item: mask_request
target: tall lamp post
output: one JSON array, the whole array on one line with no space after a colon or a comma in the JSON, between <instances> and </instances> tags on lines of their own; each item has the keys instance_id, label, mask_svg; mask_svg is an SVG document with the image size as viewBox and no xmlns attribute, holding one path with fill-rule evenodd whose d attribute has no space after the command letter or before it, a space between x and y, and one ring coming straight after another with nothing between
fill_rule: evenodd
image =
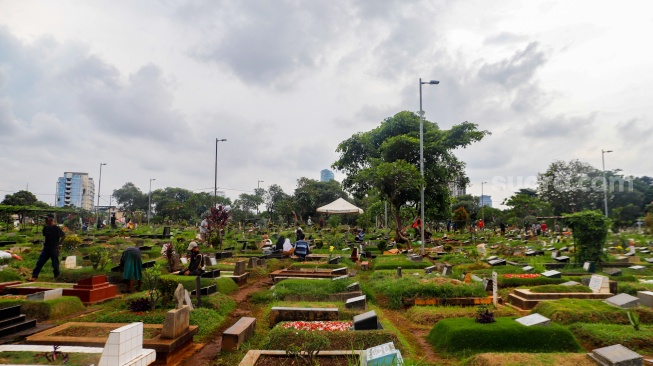
<instances>
[{"instance_id":1,"label":"tall lamp post","mask_svg":"<svg viewBox=\"0 0 653 366\"><path fill-rule=\"evenodd\" d=\"M420 227L421 247L420 254L425 256L425 239L424 235L425 219L424 209L425 203L424 193L425 189L424 176L424 162L423 121L422 95L422 84L426 84L433 85L439 84L439 81L433 80L426 82L422 82L421 77L419 80L420 112L420 170L423 181L421 188L421 199L420 203L421 213L421 223Z\"/></svg>"},{"instance_id":2,"label":"tall lamp post","mask_svg":"<svg viewBox=\"0 0 653 366\"><path fill-rule=\"evenodd\" d=\"M100 163L100 167L98 185L98 195L96 209L96 214L97 222L96 227L99 229L101 227L101 223L99 215L99 210L98 212L100 201L100 197L101 179L102 175L101 174L103 165L107 165L107 163Z\"/></svg>"},{"instance_id":3,"label":"tall lamp post","mask_svg":"<svg viewBox=\"0 0 653 366\"><path fill-rule=\"evenodd\" d=\"M150 225L150 221L151 205L151 189L152 181L157 180L154 178L150 178L149 180L149 184L148 203L148 207L147 220L148 226Z\"/></svg>"},{"instance_id":4,"label":"tall lamp post","mask_svg":"<svg viewBox=\"0 0 653 366\"><path fill-rule=\"evenodd\" d=\"M485 224L484 215L484 205L485 207L484 200L484 193L483 188L484 184L487 184L487 182L481 182L482 192L480 202L481 203L482 217L483 224Z\"/></svg>"},{"instance_id":5,"label":"tall lamp post","mask_svg":"<svg viewBox=\"0 0 653 366\"><path fill-rule=\"evenodd\" d=\"M607 179L605 171L605 161L604 156L606 153L610 153L614 151L612 150L602 150L602 165L604 185L603 190L604 188L604 201L605 217L609 217L608 211L607 190Z\"/></svg>"},{"instance_id":6,"label":"tall lamp post","mask_svg":"<svg viewBox=\"0 0 653 366\"><path fill-rule=\"evenodd\" d=\"M214 208L217 204L217 158L218 146L218 142L224 142L228 140L224 139L220 139L216 138L215 155L215 172L214 191Z\"/></svg>"},{"instance_id":7,"label":"tall lamp post","mask_svg":"<svg viewBox=\"0 0 653 366\"><path fill-rule=\"evenodd\" d=\"M256 193L258 194L260 187L260 183L265 181L259 180L257 180L257 191ZM257 204L257 217L259 214L259 208Z\"/></svg>"}]
</instances>

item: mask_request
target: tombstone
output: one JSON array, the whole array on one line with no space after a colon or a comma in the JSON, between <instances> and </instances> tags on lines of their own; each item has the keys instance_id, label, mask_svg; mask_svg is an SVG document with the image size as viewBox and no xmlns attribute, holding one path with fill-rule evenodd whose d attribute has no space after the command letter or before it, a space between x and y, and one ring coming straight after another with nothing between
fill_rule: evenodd
<instances>
[{"instance_id":1,"label":"tombstone","mask_svg":"<svg viewBox=\"0 0 653 366\"><path fill-rule=\"evenodd\" d=\"M450 274L451 270L452 267L450 266L444 266L442 272L442 276L446 276Z\"/></svg>"},{"instance_id":2,"label":"tombstone","mask_svg":"<svg viewBox=\"0 0 653 366\"><path fill-rule=\"evenodd\" d=\"M182 308L183 306L185 290L182 284L179 284L174 292L174 296L176 301L176 305L175 308L178 309Z\"/></svg>"},{"instance_id":3,"label":"tombstone","mask_svg":"<svg viewBox=\"0 0 653 366\"><path fill-rule=\"evenodd\" d=\"M496 259L494 260L489 260L488 263L489 264L492 266L505 266L507 262L506 261L505 259Z\"/></svg>"},{"instance_id":4,"label":"tombstone","mask_svg":"<svg viewBox=\"0 0 653 366\"><path fill-rule=\"evenodd\" d=\"M423 259L424 258L420 255L416 254L409 256L409 259L413 262L421 262Z\"/></svg>"},{"instance_id":5,"label":"tombstone","mask_svg":"<svg viewBox=\"0 0 653 366\"><path fill-rule=\"evenodd\" d=\"M476 247L479 255L484 258L486 255L486 245L484 244L478 244Z\"/></svg>"},{"instance_id":6,"label":"tombstone","mask_svg":"<svg viewBox=\"0 0 653 366\"><path fill-rule=\"evenodd\" d=\"M560 256L555 258L555 260L559 262L568 263L570 261L570 257L566 256Z\"/></svg>"},{"instance_id":7,"label":"tombstone","mask_svg":"<svg viewBox=\"0 0 653 366\"><path fill-rule=\"evenodd\" d=\"M609 366L639 366L643 365L643 357L620 344L596 349L589 353L587 355L599 364Z\"/></svg>"},{"instance_id":8,"label":"tombstone","mask_svg":"<svg viewBox=\"0 0 653 366\"><path fill-rule=\"evenodd\" d=\"M366 309L366 295L363 295L359 296L350 298L345 301L345 307L349 309Z\"/></svg>"},{"instance_id":9,"label":"tombstone","mask_svg":"<svg viewBox=\"0 0 653 366\"><path fill-rule=\"evenodd\" d=\"M533 250L527 250L525 253L526 256L535 256L537 255L537 251Z\"/></svg>"},{"instance_id":10,"label":"tombstone","mask_svg":"<svg viewBox=\"0 0 653 366\"><path fill-rule=\"evenodd\" d=\"M559 285L564 286L572 286L581 285L581 283L574 281L569 281L562 283Z\"/></svg>"},{"instance_id":11,"label":"tombstone","mask_svg":"<svg viewBox=\"0 0 653 366\"><path fill-rule=\"evenodd\" d=\"M403 365L404 363L400 351L394 348L394 343L391 342L370 348L365 350L363 355L366 366L398 365Z\"/></svg>"},{"instance_id":12,"label":"tombstone","mask_svg":"<svg viewBox=\"0 0 653 366\"><path fill-rule=\"evenodd\" d=\"M542 276L550 278L561 278L561 272L553 270L549 270L542 273Z\"/></svg>"},{"instance_id":13,"label":"tombstone","mask_svg":"<svg viewBox=\"0 0 653 366\"><path fill-rule=\"evenodd\" d=\"M339 264L341 258L340 256L336 256L336 257L331 258L328 260L328 264Z\"/></svg>"},{"instance_id":14,"label":"tombstone","mask_svg":"<svg viewBox=\"0 0 653 366\"><path fill-rule=\"evenodd\" d=\"M266 267L266 259L264 258L259 258L258 261L258 266L261 267Z\"/></svg>"},{"instance_id":15,"label":"tombstone","mask_svg":"<svg viewBox=\"0 0 653 366\"><path fill-rule=\"evenodd\" d=\"M27 319L26 315L21 313L21 305L15 305L0 309L0 337L2 337L20 332L27 329L34 328L36 325L36 319Z\"/></svg>"},{"instance_id":16,"label":"tombstone","mask_svg":"<svg viewBox=\"0 0 653 366\"><path fill-rule=\"evenodd\" d=\"M633 243L629 248L630 248L629 253L631 255L635 255L636 253L636 249Z\"/></svg>"},{"instance_id":17,"label":"tombstone","mask_svg":"<svg viewBox=\"0 0 653 366\"><path fill-rule=\"evenodd\" d=\"M611 305L616 306L620 308L625 309L639 306L639 298L623 293L616 295L605 300L605 302Z\"/></svg>"},{"instance_id":18,"label":"tombstone","mask_svg":"<svg viewBox=\"0 0 653 366\"><path fill-rule=\"evenodd\" d=\"M212 266L216 266L217 264L217 259L213 257L209 257L210 265Z\"/></svg>"},{"instance_id":19,"label":"tombstone","mask_svg":"<svg viewBox=\"0 0 653 366\"><path fill-rule=\"evenodd\" d=\"M491 279L483 279L482 282L486 292L492 291L493 287L493 280Z\"/></svg>"},{"instance_id":20,"label":"tombstone","mask_svg":"<svg viewBox=\"0 0 653 366\"><path fill-rule=\"evenodd\" d=\"M194 310L190 296L190 293L186 290L184 290L184 302L189 306L190 310Z\"/></svg>"},{"instance_id":21,"label":"tombstone","mask_svg":"<svg viewBox=\"0 0 653 366\"><path fill-rule=\"evenodd\" d=\"M154 362L156 358L156 352L151 349L143 349L143 322L136 322L121 327L111 331L105 345L99 362L99 366L129 365L138 364L143 364L148 365Z\"/></svg>"},{"instance_id":22,"label":"tombstone","mask_svg":"<svg viewBox=\"0 0 653 366\"><path fill-rule=\"evenodd\" d=\"M565 246L563 248L562 246L559 250L560 252L564 252L569 251L569 248Z\"/></svg>"},{"instance_id":23,"label":"tombstone","mask_svg":"<svg viewBox=\"0 0 653 366\"><path fill-rule=\"evenodd\" d=\"M246 261L242 260L235 263L234 276L240 276L246 273Z\"/></svg>"},{"instance_id":24,"label":"tombstone","mask_svg":"<svg viewBox=\"0 0 653 366\"><path fill-rule=\"evenodd\" d=\"M163 234L163 236L167 236L166 237L171 235L170 232L171 232L171 228L169 227L164 227Z\"/></svg>"},{"instance_id":25,"label":"tombstone","mask_svg":"<svg viewBox=\"0 0 653 366\"><path fill-rule=\"evenodd\" d=\"M332 281L342 280L345 280L349 278L349 275L344 275L340 276L334 277L333 276Z\"/></svg>"},{"instance_id":26,"label":"tombstone","mask_svg":"<svg viewBox=\"0 0 653 366\"><path fill-rule=\"evenodd\" d=\"M534 269L534 267L530 266L526 266L522 267L522 269L524 272L532 272Z\"/></svg>"},{"instance_id":27,"label":"tombstone","mask_svg":"<svg viewBox=\"0 0 653 366\"><path fill-rule=\"evenodd\" d=\"M644 260L649 263L653 263L653 258L645 258Z\"/></svg>"},{"instance_id":28,"label":"tombstone","mask_svg":"<svg viewBox=\"0 0 653 366\"><path fill-rule=\"evenodd\" d=\"M188 259L185 257L181 257L180 260L183 265L184 265L188 264Z\"/></svg>"},{"instance_id":29,"label":"tombstone","mask_svg":"<svg viewBox=\"0 0 653 366\"><path fill-rule=\"evenodd\" d=\"M425 267L424 269L426 274L430 274L431 273L435 270L436 270L436 266L428 266L430 267Z\"/></svg>"},{"instance_id":30,"label":"tombstone","mask_svg":"<svg viewBox=\"0 0 653 366\"><path fill-rule=\"evenodd\" d=\"M551 253L551 258L554 259L555 259L560 256L560 252L556 250L553 250Z\"/></svg>"},{"instance_id":31,"label":"tombstone","mask_svg":"<svg viewBox=\"0 0 653 366\"><path fill-rule=\"evenodd\" d=\"M620 276L622 275L622 271L620 269L616 268L609 268L602 271L605 273L609 275L610 276Z\"/></svg>"},{"instance_id":32,"label":"tombstone","mask_svg":"<svg viewBox=\"0 0 653 366\"><path fill-rule=\"evenodd\" d=\"M64 263L64 268L67 269L77 269L82 268L77 266L77 260L76 256L67 256Z\"/></svg>"},{"instance_id":33,"label":"tombstone","mask_svg":"<svg viewBox=\"0 0 653 366\"><path fill-rule=\"evenodd\" d=\"M247 267L248 269L252 269L257 267L258 265L258 259L254 257L250 257L249 260Z\"/></svg>"},{"instance_id":34,"label":"tombstone","mask_svg":"<svg viewBox=\"0 0 653 366\"><path fill-rule=\"evenodd\" d=\"M166 317L162 329L161 334L161 338L168 339L175 339L187 332L189 327L190 309L189 305L185 305L180 308L178 308L171 310L166 313Z\"/></svg>"},{"instance_id":35,"label":"tombstone","mask_svg":"<svg viewBox=\"0 0 653 366\"><path fill-rule=\"evenodd\" d=\"M354 330L373 330L382 329L378 321L378 318L374 310L368 312L354 316L353 319L353 326Z\"/></svg>"},{"instance_id":36,"label":"tombstone","mask_svg":"<svg viewBox=\"0 0 653 366\"><path fill-rule=\"evenodd\" d=\"M525 326L551 326L551 320L543 315L536 313L534 313L514 320Z\"/></svg>"},{"instance_id":37,"label":"tombstone","mask_svg":"<svg viewBox=\"0 0 653 366\"><path fill-rule=\"evenodd\" d=\"M498 259L498 257L496 256L491 256L487 258L488 262L494 260Z\"/></svg>"},{"instance_id":38,"label":"tombstone","mask_svg":"<svg viewBox=\"0 0 653 366\"><path fill-rule=\"evenodd\" d=\"M630 269L635 270L639 270L637 271L645 269L647 267L640 265L634 265L636 266L627 267Z\"/></svg>"},{"instance_id":39,"label":"tombstone","mask_svg":"<svg viewBox=\"0 0 653 366\"><path fill-rule=\"evenodd\" d=\"M637 294L638 297L641 305L646 307L653 308L653 291L638 291Z\"/></svg>"},{"instance_id":40,"label":"tombstone","mask_svg":"<svg viewBox=\"0 0 653 366\"><path fill-rule=\"evenodd\" d=\"M616 262L619 263L627 263L628 261L628 257L626 256L617 256L616 258Z\"/></svg>"},{"instance_id":41,"label":"tombstone","mask_svg":"<svg viewBox=\"0 0 653 366\"><path fill-rule=\"evenodd\" d=\"M346 291L348 292L361 291L361 288L359 282L354 282L346 287Z\"/></svg>"},{"instance_id":42,"label":"tombstone","mask_svg":"<svg viewBox=\"0 0 653 366\"><path fill-rule=\"evenodd\" d=\"M397 267L396 274L397 272L397 277L400 277L401 279L402 275L402 269L401 267Z\"/></svg>"},{"instance_id":43,"label":"tombstone","mask_svg":"<svg viewBox=\"0 0 653 366\"><path fill-rule=\"evenodd\" d=\"M596 267L595 263L591 261L586 261L588 262L584 262L583 268L585 272L595 273L596 271Z\"/></svg>"},{"instance_id":44,"label":"tombstone","mask_svg":"<svg viewBox=\"0 0 653 366\"><path fill-rule=\"evenodd\" d=\"M35 293L33 294L27 295L26 300L33 301L43 301L55 299L62 297L63 293L63 288L59 288L57 289L49 290Z\"/></svg>"}]
</instances>

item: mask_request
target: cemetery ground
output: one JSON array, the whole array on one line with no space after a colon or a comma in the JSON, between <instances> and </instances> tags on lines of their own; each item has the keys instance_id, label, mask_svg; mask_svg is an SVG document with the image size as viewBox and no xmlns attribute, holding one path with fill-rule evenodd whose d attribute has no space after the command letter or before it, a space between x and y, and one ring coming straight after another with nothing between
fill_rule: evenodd
<instances>
[{"instance_id":1,"label":"cemetery ground","mask_svg":"<svg viewBox=\"0 0 653 366\"><path fill-rule=\"evenodd\" d=\"M48 262L36 283L26 283L40 251L40 227L16 232L0 232L0 242L24 260L5 260L0 276L0 322L10 318L25 328L9 332L0 326L0 364L61 364L46 357L57 344L73 365L99 364L114 329L142 321L139 341L143 349L156 349L156 364L181 365L358 365L360 357L370 358L368 365L379 364L384 359L403 359L404 365L598 365L587 353L612 365L619 350L592 351L619 344L647 359L653 359L653 237L635 232L610 234L605 250L607 261L600 263L575 263L574 238L569 234L525 238L514 232L502 237L489 230L472 237L467 233L437 233L426 246L427 256L419 256L419 244L387 246L389 230L370 230L366 244L355 243L345 227L304 229L314 253L304 261L265 255L255 247L265 230L227 232L222 250L201 246L201 252L207 256L207 275L199 280L201 305L196 294L197 278L169 275L170 269L182 265L173 252L184 254L189 242L195 238L195 228L172 228L170 236L161 235L162 227L133 230L102 230L92 234L68 233L61 255L63 273L55 280ZM121 252L130 245L142 248L145 277L140 289L130 293L120 274L111 269L118 265ZM295 228L269 227L264 232L293 238ZM189 299L193 307L185 323L182 314ZM477 249L479 243L487 243L485 257ZM74 346L84 346L96 353L83 353ZM625 245L630 238L636 239L633 250ZM176 333L166 339L161 334L172 331ZM2 349L11 346L25 346L18 350ZM28 350L43 344L47 349Z\"/></svg>"}]
</instances>

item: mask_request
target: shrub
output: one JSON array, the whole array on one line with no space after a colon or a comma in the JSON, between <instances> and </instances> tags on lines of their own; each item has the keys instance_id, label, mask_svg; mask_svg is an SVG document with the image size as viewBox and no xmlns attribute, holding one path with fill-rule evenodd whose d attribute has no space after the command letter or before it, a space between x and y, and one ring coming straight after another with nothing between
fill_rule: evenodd
<instances>
[{"instance_id":1,"label":"shrub","mask_svg":"<svg viewBox=\"0 0 653 366\"><path fill-rule=\"evenodd\" d=\"M577 263L582 263L586 261L592 261L596 263L600 266L603 261L607 259L607 255L604 253L603 249L607 236L610 220L599 211L586 210L581 212L565 215L565 219L574 232L574 240L576 244L577 251L575 256Z\"/></svg>"},{"instance_id":2,"label":"shrub","mask_svg":"<svg viewBox=\"0 0 653 366\"><path fill-rule=\"evenodd\" d=\"M128 304L128 308L133 312L143 312L151 310L151 304L149 299L147 298L137 298L139 299L134 299L129 301Z\"/></svg>"},{"instance_id":3,"label":"shrub","mask_svg":"<svg viewBox=\"0 0 653 366\"><path fill-rule=\"evenodd\" d=\"M21 312L32 318L36 318L37 320L58 319L83 311L85 308L80 299L74 296L63 296L56 299L41 301L24 301L21 305Z\"/></svg>"},{"instance_id":4,"label":"shrub","mask_svg":"<svg viewBox=\"0 0 653 366\"><path fill-rule=\"evenodd\" d=\"M156 262L153 267L147 268L143 273L142 281L148 294L150 301L151 306L151 310L154 310L158 302L161 297L161 293L158 285L161 275L161 266Z\"/></svg>"},{"instance_id":5,"label":"shrub","mask_svg":"<svg viewBox=\"0 0 653 366\"><path fill-rule=\"evenodd\" d=\"M161 301L164 308L168 307L170 303L174 302L174 293L179 283L174 279L167 277L162 276L157 283L158 290L161 295Z\"/></svg>"},{"instance_id":6,"label":"shrub","mask_svg":"<svg viewBox=\"0 0 653 366\"><path fill-rule=\"evenodd\" d=\"M591 300L565 299L561 299L556 301L548 301L540 302L531 312L538 313L551 319L551 320L565 325L579 322L586 323L630 324L628 317L625 311L616 307L607 304L601 301ZM642 324L653 324L653 309L640 307L632 309L637 313Z\"/></svg>"},{"instance_id":7,"label":"shrub","mask_svg":"<svg viewBox=\"0 0 653 366\"><path fill-rule=\"evenodd\" d=\"M108 250L104 248L100 247L93 251L89 256L93 269L97 269L104 270L104 269L110 260L110 256Z\"/></svg>"},{"instance_id":8,"label":"shrub","mask_svg":"<svg viewBox=\"0 0 653 366\"><path fill-rule=\"evenodd\" d=\"M498 286L502 288L511 287L530 287L542 285L558 284L563 283L568 281L568 279L562 278L550 278L542 276L534 278L520 278L516 277L510 278L506 278L502 276L498 276Z\"/></svg>"},{"instance_id":9,"label":"shrub","mask_svg":"<svg viewBox=\"0 0 653 366\"><path fill-rule=\"evenodd\" d=\"M557 324L552 324L547 327L527 327L517 322L512 318L497 318L495 323L487 324L476 323L474 319L462 318L440 320L433 328L427 338L436 351L451 354L472 354L489 351L498 352L575 352L583 350L569 330Z\"/></svg>"},{"instance_id":10,"label":"shrub","mask_svg":"<svg viewBox=\"0 0 653 366\"><path fill-rule=\"evenodd\" d=\"M384 252L387 247L387 243L384 241L380 241L377 245L377 249L382 253Z\"/></svg>"},{"instance_id":11,"label":"shrub","mask_svg":"<svg viewBox=\"0 0 653 366\"><path fill-rule=\"evenodd\" d=\"M82 242L82 239L80 238L76 235L67 235L64 239L63 243L62 244L62 249L67 252L72 252L76 250Z\"/></svg>"}]
</instances>

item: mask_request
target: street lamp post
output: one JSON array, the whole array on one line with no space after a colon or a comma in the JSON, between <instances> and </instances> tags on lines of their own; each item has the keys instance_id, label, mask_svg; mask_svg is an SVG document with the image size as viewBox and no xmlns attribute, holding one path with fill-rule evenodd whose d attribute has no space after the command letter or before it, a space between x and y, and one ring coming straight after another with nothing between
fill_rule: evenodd
<instances>
[{"instance_id":1,"label":"street lamp post","mask_svg":"<svg viewBox=\"0 0 653 366\"><path fill-rule=\"evenodd\" d=\"M424 235L425 219L424 209L425 203L424 193L425 189L424 174L424 154L423 147L424 143L423 138L423 114L424 114L422 106L422 84L426 84L433 85L439 84L439 81L433 80L426 82L422 82L421 77L419 80L420 114L420 172L423 180L421 188L421 202L420 200L421 218L420 232L421 242L421 247L420 254L425 256L425 239Z\"/></svg>"},{"instance_id":2,"label":"street lamp post","mask_svg":"<svg viewBox=\"0 0 653 366\"><path fill-rule=\"evenodd\" d=\"M101 174L103 165L107 165L107 163L100 163L100 167L98 185L98 195L96 209L96 214L97 222L96 226L98 230L101 226L101 223L99 215L99 210L98 212L100 201L100 197L101 179L102 175Z\"/></svg>"},{"instance_id":3,"label":"street lamp post","mask_svg":"<svg viewBox=\"0 0 653 366\"><path fill-rule=\"evenodd\" d=\"M608 211L607 190L607 180L605 170L605 163L604 156L606 153L610 153L614 151L610 150L602 150L602 165L604 185L603 190L604 188L604 201L605 217L609 217Z\"/></svg>"},{"instance_id":4,"label":"street lamp post","mask_svg":"<svg viewBox=\"0 0 653 366\"><path fill-rule=\"evenodd\" d=\"M258 194L260 187L260 183L265 181L259 180L257 180L257 190L256 194ZM259 214L259 208L257 204L257 217Z\"/></svg>"},{"instance_id":5,"label":"street lamp post","mask_svg":"<svg viewBox=\"0 0 653 366\"><path fill-rule=\"evenodd\" d=\"M148 207L147 220L148 226L150 225L150 221L151 205L151 189L152 181L157 180L154 178L150 178L149 180L149 184L148 203Z\"/></svg>"},{"instance_id":6,"label":"street lamp post","mask_svg":"<svg viewBox=\"0 0 653 366\"><path fill-rule=\"evenodd\" d=\"M484 200L484 195L483 190L484 184L487 184L487 182L481 182L482 192L480 202L481 203L482 217L483 224L485 224L484 215L484 205L485 207Z\"/></svg>"},{"instance_id":7,"label":"street lamp post","mask_svg":"<svg viewBox=\"0 0 653 366\"><path fill-rule=\"evenodd\" d=\"M215 172L214 191L214 208L217 204L217 158L218 146L218 142L224 142L228 140L224 139L220 139L216 138L215 155Z\"/></svg>"}]
</instances>

